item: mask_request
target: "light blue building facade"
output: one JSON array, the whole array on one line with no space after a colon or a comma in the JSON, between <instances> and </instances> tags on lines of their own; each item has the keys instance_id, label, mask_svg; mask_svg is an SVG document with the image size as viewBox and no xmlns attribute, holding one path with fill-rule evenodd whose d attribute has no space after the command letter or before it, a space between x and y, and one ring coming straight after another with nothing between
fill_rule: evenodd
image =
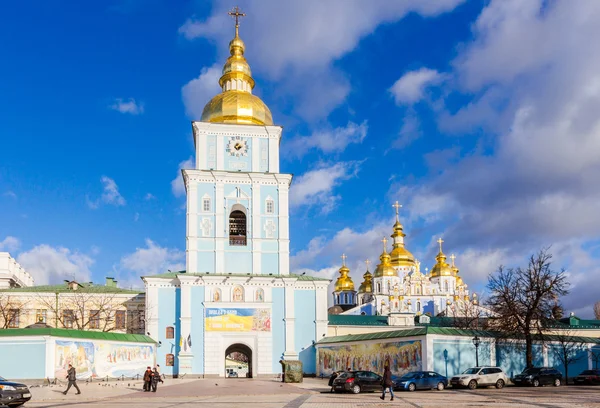
<instances>
[{"instance_id":1,"label":"light blue building facade","mask_svg":"<svg viewBox=\"0 0 600 408\"><path fill-rule=\"evenodd\" d=\"M187 192L186 271L144 277L146 288L146 314L148 332L159 344L157 358L166 375L226 376L225 357L234 351L249 356L249 376L272 376L281 372L280 360L301 360L305 373L315 373L315 342L327 333L327 279L291 275L289 269L289 190L293 176L279 172L279 150L282 128L273 124L269 109L252 91L254 84L249 66L243 55L245 47L237 33L230 44L230 56L224 66L220 84L223 92L215 96L206 106L201 120L192 123L196 154L195 168L182 170L182 175Z\"/></svg>"}]
</instances>

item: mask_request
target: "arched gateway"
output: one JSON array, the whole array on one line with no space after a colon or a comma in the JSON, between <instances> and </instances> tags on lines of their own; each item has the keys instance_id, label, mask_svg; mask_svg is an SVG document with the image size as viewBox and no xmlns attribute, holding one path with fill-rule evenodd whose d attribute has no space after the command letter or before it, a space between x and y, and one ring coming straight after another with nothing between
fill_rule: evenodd
<instances>
[{"instance_id":1,"label":"arched gateway","mask_svg":"<svg viewBox=\"0 0 600 408\"><path fill-rule=\"evenodd\" d=\"M237 343L228 347L225 352L225 375L229 378L252 378L252 350L246 345Z\"/></svg>"}]
</instances>

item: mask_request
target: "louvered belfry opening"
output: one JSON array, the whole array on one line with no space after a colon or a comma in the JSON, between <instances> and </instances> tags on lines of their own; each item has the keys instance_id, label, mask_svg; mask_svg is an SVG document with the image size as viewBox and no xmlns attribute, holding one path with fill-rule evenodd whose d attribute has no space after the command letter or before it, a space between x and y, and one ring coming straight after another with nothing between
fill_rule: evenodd
<instances>
[{"instance_id":1,"label":"louvered belfry opening","mask_svg":"<svg viewBox=\"0 0 600 408\"><path fill-rule=\"evenodd\" d=\"M242 211L236 210L231 212L229 219L229 244L232 245L244 246L247 245L246 234L246 215Z\"/></svg>"}]
</instances>

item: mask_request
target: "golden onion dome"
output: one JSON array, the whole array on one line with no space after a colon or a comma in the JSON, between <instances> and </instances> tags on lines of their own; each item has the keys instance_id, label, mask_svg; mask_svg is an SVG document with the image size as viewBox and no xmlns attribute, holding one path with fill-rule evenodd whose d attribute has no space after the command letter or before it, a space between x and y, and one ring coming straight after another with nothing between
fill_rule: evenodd
<instances>
[{"instance_id":1,"label":"golden onion dome","mask_svg":"<svg viewBox=\"0 0 600 408\"><path fill-rule=\"evenodd\" d=\"M443 240L440 238L438 241L440 248L440 250L436 257L437 262L434 266L431 271L431 278L443 276L455 276L451 266L446 262L447 257L445 255L442 250L442 246Z\"/></svg>"},{"instance_id":2,"label":"golden onion dome","mask_svg":"<svg viewBox=\"0 0 600 408\"><path fill-rule=\"evenodd\" d=\"M387 252L385 246L388 240L384 238L383 243L384 241L384 248L383 252L380 256L380 263L377 267L375 271L375 277L392 276L397 277L397 273L395 269L391 263L391 257Z\"/></svg>"},{"instance_id":3,"label":"golden onion dome","mask_svg":"<svg viewBox=\"0 0 600 408\"><path fill-rule=\"evenodd\" d=\"M358 293L372 293L373 291L372 279L372 275L367 269L367 271L363 276L364 280L359 287Z\"/></svg>"},{"instance_id":4,"label":"golden onion dome","mask_svg":"<svg viewBox=\"0 0 600 408\"><path fill-rule=\"evenodd\" d=\"M350 271L348 267L345 264L345 254L342 257L344 261L343 265L339 270L340 275L336 281L335 286L335 292L344 291L354 291L354 284L350 276L348 275Z\"/></svg>"},{"instance_id":5,"label":"golden onion dome","mask_svg":"<svg viewBox=\"0 0 600 408\"><path fill-rule=\"evenodd\" d=\"M402 266L411 267L415 265L415 260L413 255L405 248L404 241L404 237L406 236L403 231L403 227L399 220L398 216L398 212L396 212L396 221L393 227L393 234L390 236L393 240L393 248L390 255L391 257L391 264L394 266ZM399 206L397 203L395 206Z\"/></svg>"},{"instance_id":6,"label":"golden onion dome","mask_svg":"<svg viewBox=\"0 0 600 408\"><path fill-rule=\"evenodd\" d=\"M227 123L261 125L273 125L272 115L266 104L259 98L252 93L255 83L251 75L251 70L244 56L245 46L239 35L239 25L236 24L235 36L229 44L230 56L225 63L219 83L223 92L215 96L205 106L202 114L201 121L215 123Z\"/></svg>"}]
</instances>

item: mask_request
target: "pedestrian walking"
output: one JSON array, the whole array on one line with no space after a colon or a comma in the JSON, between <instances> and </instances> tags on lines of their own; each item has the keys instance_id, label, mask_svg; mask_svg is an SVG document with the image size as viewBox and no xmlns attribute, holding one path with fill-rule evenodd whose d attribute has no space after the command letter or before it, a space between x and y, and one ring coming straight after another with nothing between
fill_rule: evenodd
<instances>
[{"instance_id":1,"label":"pedestrian walking","mask_svg":"<svg viewBox=\"0 0 600 408\"><path fill-rule=\"evenodd\" d=\"M160 374L157 368L155 367L153 372L152 373L152 377L151 384L152 392L156 392L157 390L157 388L158 382L162 382L164 381L160 378Z\"/></svg>"},{"instance_id":2,"label":"pedestrian walking","mask_svg":"<svg viewBox=\"0 0 600 408\"><path fill-rule=\"evenodd\" d=\"M383 392L380 398L385 401L385 393L388 388L391 396L390 402L394 400L393 385L392 374L390 369L388 365L387 364L384 368L383 381L382 379Z\"/></svg>"},{"instance_id":3,"label":"pedestrian walking","mask_svg":"<svg viewBox=\"0 0 600 408\"><path fill-rule=\"evenodd\" d=\"M68 379L68 384L67 388L63 393L65 396L69 390L73 385L77 391L76 395L82 394L77 384L76 383L76 371L72 364L69 364L68 367L69 367L66 378Z\"/></svg>"},{"instance_id":4,"label":"pedestrian walking","mask_svg":"<svg viewBox=\"0 0 600 408\"><path fill-rule=\"evenodd\" d=\"M153 373L151 369L152 368L148 366L144 374L143 378L144 384L143 388L144 392L149 392L151 389L151 385Z\"/></svg>"}]
</instances>

